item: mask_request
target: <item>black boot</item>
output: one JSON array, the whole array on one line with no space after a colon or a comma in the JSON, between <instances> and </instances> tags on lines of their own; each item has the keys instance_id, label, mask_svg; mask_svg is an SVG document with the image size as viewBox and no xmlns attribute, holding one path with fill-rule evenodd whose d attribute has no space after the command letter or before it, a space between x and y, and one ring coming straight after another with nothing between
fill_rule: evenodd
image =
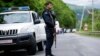
<instances>
[{"instance_id":1,"label":"black boot","mask_svg":"<svg viewBox=\"0 0 100 56\"><path fill-rule=\"evenodd\" d=\"M54 56L52 53L51 56Z\"/></svg>"},{"instance_id":2,"label":"black boot","mask_svg":"<svg viewBox=\"0 0 100 56\"><path fill-rule=\"evenodd\" d=\"M47 54L49 55L45 55L48 56L55 56L52 54Z\"/></svg>"}]
</instances>

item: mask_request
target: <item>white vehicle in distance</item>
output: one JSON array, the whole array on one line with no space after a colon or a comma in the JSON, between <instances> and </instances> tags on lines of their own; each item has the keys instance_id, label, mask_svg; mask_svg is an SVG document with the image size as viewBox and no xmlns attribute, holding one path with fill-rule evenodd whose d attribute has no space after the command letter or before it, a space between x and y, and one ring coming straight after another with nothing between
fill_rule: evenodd
<instances>
[{"instance_id":1,"label":"white vehicle in distance","mask_svg":"<svg viewBox=\"0 0 100 56\"><path fill-rule=\"evenodd\" d=\"M56 21L56 33L58 34L62 31L59 24L59 21Z\"/></svg>"},{"instance_id":2,"label":"white vehicle in distance","mask_svg":"<svg viewBox=\"0 0 100 56\"><path fill-rule=\"evenodd\" d=\"M71 29L67 29L66 32L69 33L71 32Z\"/></svg>"},{"instance_id":3,"label":"white vehicle in distance","mask_svg":"<svg viewBox=\"0 0 100 56\"><path fill-rule=\"evenodd\" d=\"M13 9L11 7L10 9L9 7L8 12L4 12L0 13L0 50L8 51L9 50L23 49L27 50L28 54L30 55L34 55L36 53L37 47L39 51L42 51L43 50L43 46L42 43L45 39L46 38L45 33L45 29L43 24L41 28L41 26L40 19L39 21L38 14L34 11L25 11L30 7L17 7L19 8L14 8L15 10L17 9L21 9L18 11L9 11ZM24 11L21 11L22 10Z\"/></svg>"},{"instance_id":4,"label":"white vehicle in distance","mask_svg":"<svg viewBox=\"0 0 100 56\"><path fill-rule=\"evenodd\" d=\"M74 27L74 29L72 29L72 32L75 33L77 31Z\"/></svg>"}]
</instances>

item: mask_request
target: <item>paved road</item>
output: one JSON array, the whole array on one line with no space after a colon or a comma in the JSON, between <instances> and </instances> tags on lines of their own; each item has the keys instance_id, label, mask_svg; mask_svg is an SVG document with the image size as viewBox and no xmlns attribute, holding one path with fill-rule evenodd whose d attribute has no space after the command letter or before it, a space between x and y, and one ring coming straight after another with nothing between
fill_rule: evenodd
<instances>
[{"instance_id":1,"label":"paved road","mask_svg":"<svg viewBox=\"0 0 100 56\"><path fill-rule=\"evenodd\" d=\"M54 45L52 49L53 50L53 54L55 54L55 56L100 56L100 39L94 38L83 36L78 35L73 33L69 33L65 34L62 34L57 36L57 48L54 48ZM24 52L16 52L10 53L10 55L15 56L30 56L28 55L27 54L24 50ZM37 52L37 54L33 56L45 56L44 53L44 51L40 52ZM6 54L5 56L7 56Z\"/></svg>"}]
</instances>

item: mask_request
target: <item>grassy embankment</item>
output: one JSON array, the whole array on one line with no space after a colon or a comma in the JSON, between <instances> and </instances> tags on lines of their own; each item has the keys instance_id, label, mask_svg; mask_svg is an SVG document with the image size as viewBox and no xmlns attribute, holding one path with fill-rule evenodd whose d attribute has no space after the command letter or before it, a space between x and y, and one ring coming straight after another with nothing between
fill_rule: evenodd
<instances>
[{"instance_id":1,"label":"grassy embankment","mask_svg":"<svg viewBox=\"0 0 100 56\"><path fill-rule=\"evenodd\" d=\"M78 34L86 36L96 37L100 38L100 32L91 32L85 31L81 31L76 33L78 33Z\"/></svg>"}]
</instances>

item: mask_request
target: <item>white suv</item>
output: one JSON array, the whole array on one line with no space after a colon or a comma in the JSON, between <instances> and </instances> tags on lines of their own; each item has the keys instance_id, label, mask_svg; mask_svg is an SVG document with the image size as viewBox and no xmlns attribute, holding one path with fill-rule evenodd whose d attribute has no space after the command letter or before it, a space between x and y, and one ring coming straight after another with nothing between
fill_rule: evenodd
<instances>
[{"instance_id":1,"label":"white suv","mask_svg":"<svg viewBox=\"0 0 100 56\"><path fill-rule=\"evenodd\" d=\"M14 49L21 49L19 48L24 49L26 49L29 55L30 54L35 54L36 52L36 45L38 46L38 50L41 51L43 50L43 46L42 43L45 39L46 38L45 29L45 25L43 22L42 27L40 22L38 16L38 14L36 12L32 11L12 11L10 12L6 12L0 13L0 50L4 50L6 51Z\"/></svg>"}]
</instances>

